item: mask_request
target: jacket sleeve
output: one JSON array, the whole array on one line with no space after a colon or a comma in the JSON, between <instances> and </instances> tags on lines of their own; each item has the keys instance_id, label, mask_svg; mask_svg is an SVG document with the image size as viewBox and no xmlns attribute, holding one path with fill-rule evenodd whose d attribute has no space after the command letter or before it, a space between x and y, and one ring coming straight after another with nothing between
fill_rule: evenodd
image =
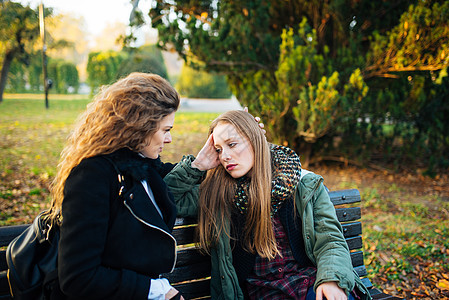
<instances>
[{"instance_id":1,"label":"jacket sleeve","mask_svg":"<svg viewBox=\"0 0 449 300\"><path fill-rule=\"evenodd\" d=\"M191 164L195 158L191 155L187 156L184 156L182 160L173 168L171 172L166 175L164 179L170 191L173 195L177 208L179 217L196 217L198 209L199 189L199 185L203 175L207 172L201 171L195 168L192 168Z\"/></svg>"},{"instance_id":2,"label":"jacket sleeve","mask_svg":"<svg viewBox=\"0 0 449 300\"><path fill-rule=\"evenodd\" d=\"M88 299L147 299L150 286L150 278L127 269L112 269L102 265L102 256L106 242L110 212L110 202L111 197L117 198L118 184L114 169L105 159L92 158L84 161L78 166L73 169L66 182L62 210L63 219L59 246L58 269L61 289L69 298Z\"/></svg>"},{"instance_id":3,"label":"jacket sleeve","mask_svg":"<svg viewBox=\"0 0 449 300\"><path fill-rule=\"evenodd\" d=\"M337 218L335 209L323 184L321 182L312 199L312 206L307 206L313 208L314 240L313 254L316 260L317 270L317 276L315 286L315 290L322 282L337 281L339 286L345 290L346 294L353 290L355 283L354 275L349 250L343 234L341 225Z\"/></svg>"}]
</instances>

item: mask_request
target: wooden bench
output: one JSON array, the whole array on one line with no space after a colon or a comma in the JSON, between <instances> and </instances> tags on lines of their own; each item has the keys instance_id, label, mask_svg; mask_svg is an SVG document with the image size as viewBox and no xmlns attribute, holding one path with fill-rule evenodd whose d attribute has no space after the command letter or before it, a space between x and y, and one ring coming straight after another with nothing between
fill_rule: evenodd
<instances>
[{"instance_id":1,"label":"wooden bench","mask_svg":"<svg viewBox=\"0 0 449 300\"><path fill-rule=\"evenodd\" d=\"M167 279L189 299L209 299L210 291L210 258L199 253L193 244L195 227L196 227L195 220L178 218L175 225L174 234L178 244L178 252L176 268L171 274L163 274ZM328 192L335 207L338 218L342 225L345 237L351 253L352 262L354 269L361 278L364 284L369 288L370 292L374 299L401 299L386 294L374 287L366 276L367 272L364 263L362 245L361 207L351 207L353 203L357 203L361 201L360 192L355 189ZM10 226L0 227L0 245L1 249L0 258L0 299L10 299L9 292L9 288L6 275L7 266L5 256L6 247L11 240L22 232L29 225L19 225L17 226Z\"/></svg>"}]
</instances>

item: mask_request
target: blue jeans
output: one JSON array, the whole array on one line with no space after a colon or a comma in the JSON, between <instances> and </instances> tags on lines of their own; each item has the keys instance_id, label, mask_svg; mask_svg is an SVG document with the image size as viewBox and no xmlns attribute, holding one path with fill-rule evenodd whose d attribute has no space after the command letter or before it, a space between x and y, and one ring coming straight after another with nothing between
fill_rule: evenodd
<instances>
[{"instance_id":1,"label":"blue jeans","mask_svg":"<svg viewBox=\"0 0 449 300\"><path fill-rule=\"evenodd\" d=\"M309 288L307 293L306 300L315 300L316 298L316 294L313 289L313 286ZM354 296L350 293L348 299L349 300L355 300ZM324 299L326 299L325 296Z\"/></svg>"}]
</instances>

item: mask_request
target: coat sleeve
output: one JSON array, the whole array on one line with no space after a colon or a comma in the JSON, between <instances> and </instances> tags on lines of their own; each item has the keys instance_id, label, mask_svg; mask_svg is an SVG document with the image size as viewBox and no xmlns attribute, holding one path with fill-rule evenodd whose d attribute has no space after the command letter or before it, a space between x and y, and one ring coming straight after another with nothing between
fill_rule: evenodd
<instances>
[{"instance_id":1,"label":"coat sleeve","mask_svg":"<svg viewBox=\"0 0 449 300\"><path fill-rule=\"evenodd\" d=\"M199 187L200 182L205 172L191 167L191 164L195 158L191 155L187 156L184 156L182 160L163 178L173 196L177 207L179 217L196 217L198 209Z\"/></svg>"},{"instance_id":2,"label":"coat sleeve","mask_svg":"<svg viewBox=\"0 0 449 300\"><path fill-rule=\"evenodd\" d=\"M349 250L343 234L341 225L337 218L335 209L323 184L321 182L318 188L311 200L312 206L309 205L313 210L314 237L306 237L309 238L314 238L313 254L316 260L317 270L317 277L315 285L315 290L322 282L337 281L339 286L345 290L346 294L353 290L355 283L354 275Z\"/></svg>"},{"instance_id":3,"label":"coat sleeve","mask_svg":"<svg viewBox=\"0 0 449 300\"><path fill-rule=\"evenodd\" d=\"M62 291L71 298L86 299L147 299L150 285L150 278L127 269L113 269L102 265L102 256L106 242L109 221L111 197L117 198L118 184L114 169L107 161L97 158L92 158L84 161L72 171L67 180L65 186L62 213L63 217L59 247L58 268L60 284Z\"/></svg>"}]
</instances>

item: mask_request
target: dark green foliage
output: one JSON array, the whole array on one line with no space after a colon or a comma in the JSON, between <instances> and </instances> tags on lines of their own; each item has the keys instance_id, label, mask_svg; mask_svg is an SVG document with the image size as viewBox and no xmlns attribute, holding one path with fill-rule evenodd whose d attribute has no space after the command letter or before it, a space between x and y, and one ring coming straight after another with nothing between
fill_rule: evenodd
<instances>
[{"instance_id":1,"label":"dark green foliage","mask_svg":"<svg viewBox=\"0 0 449 300\"><path fill-rule=\"evenodd\" d=\"M92 93L94 93L103 85L111 84L119 78L127 76L130 72L139 72L154 73L166 78L168 77L166 68L161 51L161 50L153 45L146 45L139 48L130 50L126 50L118 52L114 51L90 52L88 60L87 69L88 77L87 82L91 89Z\"/></svg>"},{"instance_id":2,"label":"dark green foliage","mask_svg":"<svg viewBox=\"0 0 449 300\"><path fill-rule=\"evenodd\" d=\"M448 84L446 78L437 83L440 71L449 65L449 1L408 1L404 0L386 1L353 1L343 0L326 2L320 1L274 1L260 0L244 1L182 0L174 1L157 0L150 12L154 25L159 31L159 45L164 48L176 50L191 67L226 74L231 90L243 104L249 106L251 112L262 117L267 126L267 133L272 140L295 148L307 159L308 155L341 155L355 159L392 164L398 168L414 162L430 168L446 167L442 155L449 148L447 142L449 118L445 118Z\"/></svg>"},{"instance_id":3,"label":"dark green foliage","mask_svg":"<svg viewBox=\"0 0 449 300\"><path fill-rule=\"evenodd\" d=\"M137 72L154 73L159 75L165 78L168 78L167 70L164 61L161 50L154 45L146 45L132 51L130 54L120 65L117 72L117 78L125 77L132 72Z\"/></svg>"}]
</instances>

